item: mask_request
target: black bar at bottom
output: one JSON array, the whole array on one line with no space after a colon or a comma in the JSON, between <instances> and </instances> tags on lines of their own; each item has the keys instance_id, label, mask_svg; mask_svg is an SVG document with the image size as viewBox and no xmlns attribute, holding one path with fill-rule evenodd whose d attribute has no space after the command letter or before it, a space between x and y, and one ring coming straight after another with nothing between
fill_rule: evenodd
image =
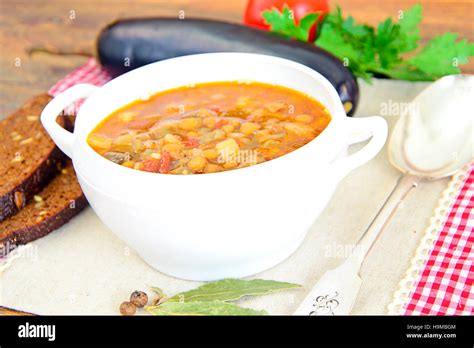
<instances>
[{"instance_id":1,"label":"black bar at bottom","mask_svg":"<svg viewBox=\"0 0 474 348\"><path fill-rule=\"evenodd\" d=\"M4 348L10 345L45 344L134 344L156 343L211 344L234 343L249 344L284 343L289 344L306 343L363 345L372 344L389 344L393 345L408 344L432 346L437 345L447 345L451 346L465 345L471 347L474 341L473 328L473 317L415 317L383 316L296 317L284 316L262 317L163 317L141 316L130 317L108 316L37 316L35 317L0 317L0 346ZM42 325L54 325L54 341L52 335L52 326ZM42 333L44 337L30 337Z\"/></svg>"}]
</instances>

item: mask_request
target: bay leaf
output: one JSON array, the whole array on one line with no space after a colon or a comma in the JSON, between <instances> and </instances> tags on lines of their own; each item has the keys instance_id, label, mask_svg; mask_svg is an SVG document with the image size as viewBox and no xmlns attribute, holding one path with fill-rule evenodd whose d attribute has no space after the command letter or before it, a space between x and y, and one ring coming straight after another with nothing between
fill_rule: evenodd
<instances>
[{"instance_id":1,"label":"bay leaf","mask_svg":"<svg viewBox=\"0 0 474 348\"><path fill-rule=\"evenodd\" d=\"M218 301L207 301L203 302L199 301L187 302L170 302L168 301L163 303L158 306L149 306L145 307L145 310L152 315L161 316L171 315L184 316L216 316L227 315L225 316L238 315L250 316L259 315L267 315L268 313L263 310L253 310L255 309L241 307L231 302L226 302L216 300Z\"/></svg>"},{"instance_id":2,"label":"bay leaf","mask_svg":"<svg viewBox=\"0 0 474 348\"><path fill-rule=\"evenodd\" d=\"M271 280L256 279L252 280L234 279L226 279L207 283L195 289L177 294L169 298L166 302L190 302L197 301L201 302L221 300L222 301L235 301L245 296L262 295L277 291L278 291L301 287L301 285L290 283Z\"/></svg>"}]
</instances>

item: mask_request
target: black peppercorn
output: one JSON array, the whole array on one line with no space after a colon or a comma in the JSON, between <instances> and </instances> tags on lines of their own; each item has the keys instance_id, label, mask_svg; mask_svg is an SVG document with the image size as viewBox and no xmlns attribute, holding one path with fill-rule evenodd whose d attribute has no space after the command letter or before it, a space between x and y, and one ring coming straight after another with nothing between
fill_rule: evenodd
<instances>
[{"instance_id":1,"label":"black peppercorn","mask_svg":"<svg viewBox=\"0 0 474 348\"><path fill-rule=\"evenodd\" d=\"M141 291L136 290L136 291L133 292L130 297L130 302L134 304L137 307L143 307L147 304L148 300L148 298L147 294Z\"/></svg>"},{"instance_id":2,"label":"black peppercorn","mask_svg":"<svg viewBox=\"0 0 474 348\"><path fill-rule=\"evenodd\" d=\"M126 301L120 305L120 313L125 316L131 316L135 314L136 312L136 305L130 302Z\"/></svg>"}]
</instances>

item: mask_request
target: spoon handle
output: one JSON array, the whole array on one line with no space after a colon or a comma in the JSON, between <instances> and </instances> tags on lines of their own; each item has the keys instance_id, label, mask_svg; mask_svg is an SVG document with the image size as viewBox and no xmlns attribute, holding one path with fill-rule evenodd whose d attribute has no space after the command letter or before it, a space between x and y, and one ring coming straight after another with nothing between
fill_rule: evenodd
<instances>
[{"instance_id":1,"label":"spoon handle","mask_svg":"<svg viewBox=\"0 0 474 348\"><path fill-rule=\"evenodd\" d=\"M359 267L360 268L368 253L382 231L394 215L395 213L403 204L404 199L417 187L421 179L420 177L404 173L398 180L395 186L374 218L356 244L356 250L351 256Z\"/></svg>"},{"instance_id":2,"label":"spoon handle","mask_svg":"<svg viewBox=\"0 0 474 348\"><path fill-rule=\"evenodd\" d=\"M294 313L294 315L346 315L350 313L355 302L361 286L362 281L359 275L359 270L368 252L385 226L400 206L406 197L418 184L420 178L412 175L404 174L398 179L397 183L388 197L354 248L350 256L338 267L325 273L319 280Z\"/></svg>"}]
</instances>

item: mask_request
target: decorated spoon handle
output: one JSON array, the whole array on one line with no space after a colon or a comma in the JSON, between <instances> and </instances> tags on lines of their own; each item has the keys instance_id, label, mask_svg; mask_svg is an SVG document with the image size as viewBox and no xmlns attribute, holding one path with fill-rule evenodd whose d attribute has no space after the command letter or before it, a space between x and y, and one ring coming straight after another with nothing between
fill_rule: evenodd
<instances>
[{"instance_id":1,"label":"decorated spoon handle","mask_svg":"<svg viewBox=\"0 0 474 348\"><path fill-rule=\"evenodd\" d=\"M362 281L358 274L358 268L353 259L349 258L338 267L323 274L323 275L302 302L293 315L313 316L324 315L345 315L349 314L356 300Z\"/></svg>"}]
</instances>

